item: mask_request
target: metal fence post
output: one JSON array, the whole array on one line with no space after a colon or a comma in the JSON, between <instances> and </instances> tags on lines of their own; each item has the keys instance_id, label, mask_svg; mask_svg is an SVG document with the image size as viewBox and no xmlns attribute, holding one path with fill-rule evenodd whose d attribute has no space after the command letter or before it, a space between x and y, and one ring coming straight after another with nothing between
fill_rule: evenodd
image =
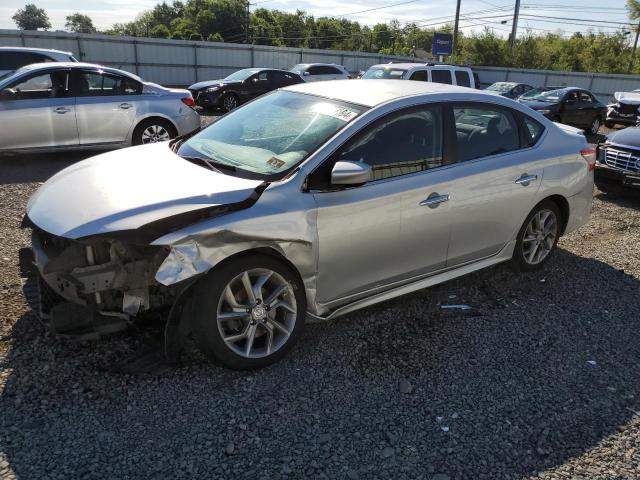
<instances>
[{"instance_id":1,"label":"metal fence post","mask_svg":"<svg viewBox=\"0 0 640 480\"><path fill-rule=\"evenodd\" d=\"M133 41L134 51L134 67L136 75L140 74L139 73L138 51L137 44L137 40L134 39Z\"/></svg>"},{"instance_id":2,"label":"metal fence post","mask_svg":"<svg viewBox=\"0 0 640 480\"><path fill-rule=\"evenodd\" d=\"M250 59L251 65L249 66L254 67L255 65L255 48L253 44L252 44L250 48L250 55L251 61Z\"/></svg>"},{"instance_id":3,"label":"metal fence post","mask_svg":"<svg viewBox=\"0 0 640 480\"><path fill-rule=\"evenodd\" d=\"M194 71L195 79L194 83L197 83L198 81L198 46L195 42L193 45L194 57Z\"/></svg>"},{"instance_id":4,"label":"metal fence post","mask_svg":"<svg viewBox=\"0 0 640 480\"><path fill-rule=\"evenodd\" d=\"M25 46L26 44L25 39L24 32L21 32L20 35L21 42L22 46Z\"/></svg>"},{"instance_id":5,"label":"metal fence post","mask_svg":"<svg viewBox=\"0 0 640 480\"><path fill-rule=\"evenodd\" d=\"M83 61L84 55L82 51L81 37L79 36L77 37L78 55L78 59L81 61Z\"/></svg>"}]
</instances>

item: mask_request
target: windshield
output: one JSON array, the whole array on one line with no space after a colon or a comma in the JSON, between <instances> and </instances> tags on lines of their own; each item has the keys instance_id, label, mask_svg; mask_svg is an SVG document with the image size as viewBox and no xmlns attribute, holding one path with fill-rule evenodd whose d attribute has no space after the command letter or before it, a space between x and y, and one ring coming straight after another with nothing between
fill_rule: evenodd
<instances>
[{"instance_id":1,"label":"windshield","mask_svg":"<svg viewBox=\"0 0 640 480\"><path fill-rule=\"evenodd\" d=\"M183 143L177 151L179 156L203 158L218 166L233 170L240 176L268 180L278 180L304 160L329 138L364 111L366 107L333 101L320 97L285 91L278 91L260 98L226 115Z\"/></svg>"},{"instance_id":2,"label":"windshield","mask_svg":"<svg viewBox=\"0 0 640 480\"><path fill-rule=\"evenodd\" d=\"M245 80L254 74L260 71L259 69L242 69L224 78L225 81L241 81Z\"/></svg>"},{"instance_id":3,"label":"windshield","mask_svg":"<svg viewBox=\"0 0 640 480\"><path fill-rule=\"evenodd\" d=\"M510 90L514 87L514 84L509 83L499 82L500 83L495 83L488 87L487 86L487 90L501 92L499 93L504 93Z\"/></svg>"},{"instance_id":4,"label":"windshield","mask_svg":"<svg viewBox=\"0 0 640 480\"><path fill-rule=\"evenodd\" d=\"M540 89L535 89L538 91L531 91L521 97L522 98L526 98L527 100L531 100L547 102L551 103L560 101L566 94L566 90L562 89L557 89L544 91L540 91Z\"/></svg>"},{"instance_id":5,"label":"windshield","mask_svg":"<svg viewBox=\"0 0 640 480\"><path fill-rule=\"evenodd\" d=\"M365 79L403 79L407 71L406 69L395 68L389 67L379 67L375 68L371 68L365 72L362 78Z\"/></svg>"},{"instance_id":6,"label":"windshield","mask_svg":"<svg viewBox=\"0 0 640 480\"><path fill-rule=\"evenodd\" d=\"M291 71L299 74L305 70L307 66L308 65L302 64L298 64L289 70Z\"/></svg>"}]
</instances>

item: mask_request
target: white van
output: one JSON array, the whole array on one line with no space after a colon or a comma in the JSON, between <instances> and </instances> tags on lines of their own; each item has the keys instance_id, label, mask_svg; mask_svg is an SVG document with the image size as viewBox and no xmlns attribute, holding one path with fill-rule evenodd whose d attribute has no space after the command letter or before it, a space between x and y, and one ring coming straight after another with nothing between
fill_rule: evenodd
<instances>
[{"instance_id":1,"label":"white van","mask_svg":"<svg viewBox=\"0 0 640 480\"><path fill-rule=\"evenodd\" d=\"M364 79L395 79L404 80L425 81L455 85L473 88L479 88L479 82L476 76L469 66L460 65L429 63L391 63L371 66L362 77Z\"/></svg>"}]
</instances>

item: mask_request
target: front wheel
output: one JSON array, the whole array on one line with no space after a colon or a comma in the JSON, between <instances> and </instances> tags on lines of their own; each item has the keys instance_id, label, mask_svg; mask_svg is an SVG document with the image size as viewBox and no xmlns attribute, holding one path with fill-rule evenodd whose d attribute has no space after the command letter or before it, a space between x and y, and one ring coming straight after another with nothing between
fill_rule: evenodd
<instances>
[{"instance_id":1,"label":"front wheel","mask_svg":"<svg viewBox=\"0 0 640 480\"><path fill-rule=\"evenodd\" d=\"M222 102L223 109L227 112L228 112L236 108L239 104L239 102L238 97L232 94L226 94L222 99L221 104Z\"/></svg>"},{"instance_id":2,"label":"front wheel","mask_svg":"<svg viewBox=\"0 0 640 480\"><path fill-rule=\"evenodd\" d=\"M512 259L513 266L519 271L533 271L541 268L548 259L555 248L560 235L562 218L561 214L556 204L549 200L544 200L535 207L529 215L518 233L517 239Z\"/></svg>"},{"instance_id":3,"label":"front wheel","mask_svg":"<svg viewBox=\"0 0 640 480\"><path fill-rule=\"evenodd\" d=\"M199 282L193 301L195 338L202 352L209 358L233 369L247 369L260 368L276 362L290 350L303 331L306 309L306 299L303 286L297 274L282 262L268 256L252 255L227 262L214 270Z\"/></svg>"}]
</instances>

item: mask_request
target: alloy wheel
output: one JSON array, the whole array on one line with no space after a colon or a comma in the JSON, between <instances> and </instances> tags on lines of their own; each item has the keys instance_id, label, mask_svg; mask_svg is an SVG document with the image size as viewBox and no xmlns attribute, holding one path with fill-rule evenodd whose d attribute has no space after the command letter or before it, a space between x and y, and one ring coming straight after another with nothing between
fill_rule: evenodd
<instances>
[{"instance_id":1,"label":"alloy wheel","mask_svg":"<svg viewBox=\"0 0 640 480\"><path fill-rule=\"evenodd\" d=\"M226 97L225 97L223 101L223 105L226 111L228 111L232 110L237 107L237 100L234 96L230 95Z\"/></svg>"},{"instance_id":2,"label":"alloy wheel","mask_svg":"<svg viewBox=\"0 0 640 480\"><path fill-rule=\"evenodd\" d=\"M536 265L542 262L549 254L554 246L558 231L558 224L556 216L554 212L547 209L543 209L536 213L531 219L524 233L522 244L522 249L524 260L531 265Z\"/></svg>"},{"instance_id":3,"label":"alloy wheel","mask_svg":"<svg viewBox=\"0 0 640 480\"><path fill-rule=\"evenodd\" d=\"M271 270L259 268L245 271L232 279L225 287L218 303L217 316L217 325L221 336L226 346L238 355L247 358L262 358L270 355L286 344L294 329L297 316L296 300L292 285L279 274Z\"/></svg>"},{"instance_id":4,"label":"alloy wheel","mask_svg":"<svg viewBox=\"0 0 640 480\"><path fill-rule=\"evenodd\" d=\"M598 133L600 126L600 120L597 116L593 121L591 127L591 132L589 132L593 135L595 135Z\"/></svg>"},{"instance_id":5,"label":"alloy wheel","mask_svg":"<svg viewBox=\"0 0 640 480\"><path fill-rule=\"evenodd\" d=\"M160 125L151 125L145 129L142 134L142 143L145 144L167 141L171 139L170 135L166 128Z\"/></svg>"}]
</instances>

